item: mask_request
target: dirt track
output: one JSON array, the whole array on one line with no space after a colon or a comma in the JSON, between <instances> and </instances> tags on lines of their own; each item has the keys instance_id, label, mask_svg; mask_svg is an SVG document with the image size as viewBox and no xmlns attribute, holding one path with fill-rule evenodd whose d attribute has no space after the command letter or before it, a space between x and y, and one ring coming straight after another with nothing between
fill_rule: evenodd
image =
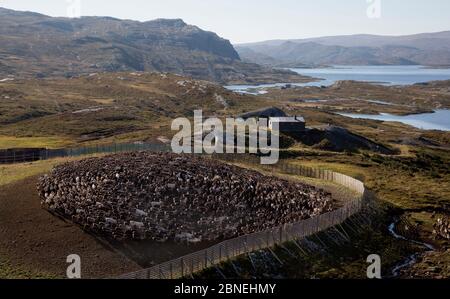
<instances>
[{"instance_id":1,"label":"dirt track","mask_svg":"<svg viewBox=\"0 0 450 299\"><path fill-rule=\"evenodd\" d=\"M65 222L42 209L36 190L37 176L6 186L0 187L0 257L7 260L11 267L16 267L27 270L31 273L45 273L64 278L67 266L66 259L69 254L78 254L81 258L82 278L100 278L111 277L141 269L138 265L117 253L73 224Z\"/></svg>"}]
</instances>

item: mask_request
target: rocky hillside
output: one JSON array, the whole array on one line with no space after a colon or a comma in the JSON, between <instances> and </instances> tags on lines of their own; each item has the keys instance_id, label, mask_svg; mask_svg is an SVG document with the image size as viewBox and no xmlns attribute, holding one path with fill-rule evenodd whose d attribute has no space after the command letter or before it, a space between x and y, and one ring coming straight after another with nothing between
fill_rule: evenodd
<instances>
[{"instance_id":1,"label":"rocky hillside","mask_svg":"<svg viewBox=\"0 0 450 299\"><path fill-rule=\"evenodd\" d=\"M75 78L36 79L14 80L0 83L0 140L2 135L17 136L71 136L85 140L89 140L124 134L148 129L146 139L160 130L170 133L170 125L173 119L182 116L191 118L193 110L200 109L207 115L214 115L229 111L235 111L235 103L245 103L252 101L252 97L241 96L225 89L214 83L190 79L186 77L171 74L128 72L119 73L103 73L80 76Z\"/></svg>"},{"instance_id":2,"label":"rocky hillside","mask_svg":"<svg viewBox=\"0 0 450 299\"><path fill-rule=\"evenodd\" d=\"M0 75L43 77L61 75L69 77L74 75L106 71L158 71L175 73L223 83L274 81L295 80L295 75L289 72L276 71L253 64L243 63L230 42L211 32L204 31L195 26L189 25L179 19L170 20L162 19L146 22L141 22L103 17L85 17L76 19L62 18L54 18L32 12L21 12L0 8Z\"/></svg>"},{"instance_id":3,"label":"rocky hillside","mask_svg":"<svg viewBox=\"0 0 450 299\"><path fill-rule=\"evenodd\" d=\"M361 35L326 37L296 40L281 40L239 45L235 46L243 60L266 65L289 66L318 65L408 65L417 64L433 66L450 65L450 31L445 32L404 36L387 36Z\"/></svg>"}]
</instances>

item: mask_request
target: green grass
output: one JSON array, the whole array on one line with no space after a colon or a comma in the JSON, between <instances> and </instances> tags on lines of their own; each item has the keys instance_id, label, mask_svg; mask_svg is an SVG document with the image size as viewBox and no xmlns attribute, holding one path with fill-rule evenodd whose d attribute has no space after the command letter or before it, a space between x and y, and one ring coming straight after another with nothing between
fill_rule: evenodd
<instances>
[{"instance_id":1,"label":"green grass","mask_svg":"<svg viewBox=\"0 0 450 299\"><path fill-rule=\"evenodd\" d=\"M351 176L355 178L363 181L370 190L375 192L380 200L390 203L399 208L406 210L412 209L415 210L438 208L450 202L450 196L448 192L450 189L450 174L448 170L449 157L448 154L440 151L428 151L426 156L419 152L415 154L414 157L397 157L356 155L350 156L344 155L305 157L296 158L294 163L312 167L328 169Z\"/></svg>"},{"instance_id":2,"label":"green grass","mask_svg":"<svg viewBox=\"0 0 450 299\"><path fill-rule=\"evenodd\" d=\"M51 149L64 147L71 143L69 139L57 137L26 137L4 136L0 136L0 149L19 148L47 148Z\"/></svg>"},{"instance_id":3,"label":"green grass","mask_svg":"<svg viewBox=\"0 0 450 299\"><path fill-rule=\"evenodd\" d=\"M323 161L294 161L293 164L322 169L332 170L332 171L344 174L352 177L357 179L364 180L366 174L364 170L353 165L345 163L331 163Z\"/></svg>"},{"instance_id":4,"label":"green grass","mask_svg":"<svg viewBox=\"0 0 450 299\"><path fill-rule=\"evenodd\" d=\"M55 159L38 161L26 163L15 164L5 165L0 165L0 187L9 184L26 179L27 178L46 173L50 171L53 167L57 165L65 162L78 160L90 157L98 157L103 155L101 154L96 154L87 156L74 158L59 158Z\"/></svg>"},{"instance_id":5,"label":"green grass","mask_svg":"<svg viewBox=\"0 0 450 299\"><path fill-rule=\"evenodd\" d=\"M5 259L0 256L0 279L54 279L61 278L51 273L40 272L28 269L21 267L14 267Z\"/></svg>"},{"instance_id":6,"label":"green grass","mask_svg":"<svg viewBox=\"0 0 450 299\"><path fill-rule=\"evenodd\" d=\"M67 159L55 159L53 160L38 161L34 162L17 164L5 165L0 165L0 186L3 186L12 183L37 175L50 171L52 167L63 162L67 161Z\"/></svg>"}]
</instances>

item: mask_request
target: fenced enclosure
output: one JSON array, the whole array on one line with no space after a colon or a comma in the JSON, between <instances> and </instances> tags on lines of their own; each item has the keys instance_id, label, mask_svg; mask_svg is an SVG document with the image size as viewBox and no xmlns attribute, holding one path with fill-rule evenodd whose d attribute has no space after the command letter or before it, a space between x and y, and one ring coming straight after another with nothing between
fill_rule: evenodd
<instances>
[{"instance_id":1,"label":"fenced enclosure","mask_svg":"<svg viewBox=\"0 0 450 299\"><path fill-rule=\"evenodd\" d=\"M21 148L17 149L12 149L0 150L0 164L10 164L36 161L41 159L42 154L45 149L41 148Z\"/></svg>"},{"instance_id":2,"label":"fenced enclosure","mask_svg":"<svg viewBox=\"0 0 450 299\"><path fill-rule=\"evenodd\" d=\"M269 230L254 233L227 240L206 249L139 271L121 276L120 279L175 279L189 276L213 266L247 253L272 247L290 241L302 239L343 223L347 219L361 210L365 196L365 188L363 183L351 177L325 169L318 169L297 165L290 164L283 161L275 165L262 167L267 171L281 171L288 174L324 180L342 185L358 194L358 198L345 203L342 207L327 213L295 223L283 225ZM211 157L233 163L260 163L257 157L238 155L215 155Z\"/></svg>"},{"instance_id":3,"label":"fenced enclosure","mask_svg":"<svg viewBox=\"0 0 450 299\"><path fill-rule=\"evenodd\" d=\"M364 184L360 181L348 176L328 170L308 167L300 165L295 165L282 160L275 165L260 165L260 157L241 154L218 154L206 157L232 163L240 163L256 165L262 170L318 179L339 184L358 194L357 199L349 200L342 207L327 213L295 223L283 225L272 229L241 236L224 241L209 248L136 272L124 275L118 278L127 279L176 279L191 275L244 254L282 244L289 241L299 240L340 224L361 210L366 193ZM122 144L94 145L95 146L52 150L48 149L39 149L32 152L23 151L0 151L0 163L17 163L66 157L78 157L96 154L102 154L141 151L168 152L170 147L163 144L137 143L126 143Z\"/></svg>"},{"instance_id":4,"label":"fenced enclosure","mask_svg":"<svg viewBox=\"0 0 450 299\"><path fill-rule=\"evenodd\" d=\"M82 147L58 149L16 149L0 150L0 164L11 164L36 161L41 160L45 160L57 158L63 158L78 157L97 154L102 154L126 152L139 151L145 150L158 152L165 152L169 150L169 146L162 144L145 143L138 142L134 143L116 143L104 145L95 145L86 147Z\"/></svg>"}]
</instances>

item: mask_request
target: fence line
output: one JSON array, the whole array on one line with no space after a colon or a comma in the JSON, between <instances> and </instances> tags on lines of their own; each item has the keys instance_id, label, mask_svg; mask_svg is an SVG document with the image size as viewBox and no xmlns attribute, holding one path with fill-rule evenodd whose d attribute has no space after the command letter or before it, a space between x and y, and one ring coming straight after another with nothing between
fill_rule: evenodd
<instances>
[{"instance_id":1,"label":"fence line","mask_svg":"<svg viewBox=\"0 0 450 299\"><path fill-rule=\"evenodd\" d=\"M176 279L191 275L195 273L250 252L272 247L290 241L301 239L315 234L342 223L351 216L357 213L361 210L365 196L365 188L362 182L348 176L328 170L318 169L297 165L292 165L283 161L275 166L264 166L263 168L271 171L280 170L289 174L320 179L333 182L344 186L355 192L359 195L357 199L349 202L339 209L311 218L296 223L283 225L272 229L241 236L236 238L224 241L211 247L146 269L121 276L120 279ZM212 158L233 162L259 163L258 157L247 157L231 155L217 155Z\"/></svg>"},{"instance_id":2,"label":"fence line","mask_svg":"<svg viewBox=\"0 0 450 299\"><path fill-rule=\"evenodd\" d=\"M359 198L349 202L339 209L292 224L288 224L264 231L241 236L236 238L224 241L211 247L140 271L124 275L119 278L130 279L174 279L184 277L206 269L246 253L275 246L290 241L304 238L342 223L348 218L361 210L365 193L365 188L363 183L351 177L328 170L311 168L299 165L288 164L285 160L275 165L261 165L264 170L273 172L277 170L285 173L329 181L342 185L359 194ZM51 149L40 149L38 157L35 151L30 155L23 153L19 155L6 155L9 151L0 151L0 164L28 162L27 159L44 160L65 157L76 157L87 155L105 153L115 153L148 150L153 151L165 152L169 150L168 145L143 143L124 143L120 144L99 145L86 147L50 150ZM259 157L244 155L230 155L225 154L211 156L212 158L234 163L242 162L259 165Z\"/></svg>"},{"instance_id":3,"label":"fence line","mask_svg":"<svg viewBox=\"0 0 450 299\"><path fill-rule=\"evenodd\" d=\"M86 155L109 153L115 153L137 151L147 150L164 152L169 150L168 146L163 144L141 143L112 143L114 144L98 145L85 147L58 149L18 149L0 150L0 164L11 164L58 158L74 157L78 157Z\"/></svg>"}]
</instances>

